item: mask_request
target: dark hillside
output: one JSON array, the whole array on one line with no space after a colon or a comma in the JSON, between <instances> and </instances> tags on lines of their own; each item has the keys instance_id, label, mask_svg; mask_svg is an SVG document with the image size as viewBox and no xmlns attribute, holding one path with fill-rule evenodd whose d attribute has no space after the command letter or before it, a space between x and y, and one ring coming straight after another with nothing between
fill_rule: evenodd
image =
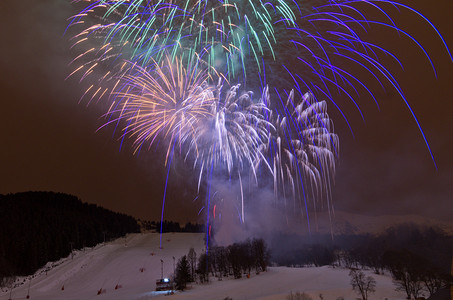
<instances>
[{"instance_id":1,"label":"dark hillside","mask_svg":"<svg viewBox=\"0 0 453 300\"><path fill-rule=\"evenodd\" d=\"M71 253L71 249L79 249L96 245L101 242L119 237L131 232L139 232L139 227L136 220L132 217L105 209L92 204L83 203L76 197L68 194L48 192L26 192L0 196L0 279L7 276L26 275L33 273L49 261L54 261L67 256Z\"/></svg>"}]
</instances>

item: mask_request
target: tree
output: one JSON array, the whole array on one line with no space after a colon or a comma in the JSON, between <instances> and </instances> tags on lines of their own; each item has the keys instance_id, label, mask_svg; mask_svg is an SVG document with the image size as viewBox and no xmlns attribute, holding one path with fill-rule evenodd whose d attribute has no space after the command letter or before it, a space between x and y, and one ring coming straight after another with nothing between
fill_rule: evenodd
<instances>
[{"instance_id":1,"label":"tree","mask_svg":"<svg viewBox=\"0 0 453 300\"><path fill-rule=\"evenodd\" d=\"M228 271L229 262L227 256L227 252L224 246L217 246L219 247L214 247L210 250L210 254L212 258L213 256L213 261L212 265L214 273L215 273L219 280L222 280L222 277L227 276L228 276Z\"/></svg>"},{"instance_id":2,"label":"tree","mask_svg":"<svg viewBox=\"0 0 453 300\"><path fill-rule=\"evenodd\" d=\"M388 251L384 253L383 259L385 266L392 272L393 281L397 287L397 289L405 292L408 300L412 297L417 300L423 288L423 274L429 263L424 258L404 249L403 251Z\"/></svg>"},{"instance_id":3,"label":"tree","mask_svg":"<svg viewBox=\"0 0 453 300\"><path fill-rule=\"evenodd\" d=\"M209 281L209 277L210 265L209 258L208 254L202 253L199 257L197 271L200 281L201 282L207 282Z\"/></svg>"},{"instance_id":4,"label":"tree","mask_svg":"<svg viewBox=\"0 0 453 300\"><path fill-rule=\"evenodd\" d=\"M227 247L228 255L228 259L232 269L234 278L238 279L242 277L242 272L241 274L242 268L242 258L241 247L239 243L235 243Z\"/></svg>"},{"instance_id":5,"label":"tree","mask_svg":"<svg viewBox=\"0 0 453 300\"><path fill-rule=\"evenodd\" d=\"M185 254L178 262L177 264L175 278L176 289L180 290L184 290L185 289L188 282L190 282L191 277L190 272L189 263Z\"/></svg>"},{"instance_id":6,"label":"tree","mask_svg":"<svg viewBox=\"0 0 453 300\"><path fill-rule=\"evenodd\" d=\"M429 268L425 270L425 271L422 275L422 280L424 285L430 296L431 296L435 293L440 289L448 286L451 285L452 279L451 280L451 275L447 274L443 274L440 270L433 268Z\"/></svg>"},{"instance_id":7,"label":"tree","mask_svg":"<svg viewBox=\"0 0 453 300\"><path fill-rule=\"evenodd\" d=\"M374 278L370 276L365 277L365 275L361 270L355 269L351 269L349 275L351 278L351 284L354 291L361 295L363 300L367 300L370 293L374 293L375 292L376 282Z\"/></svg>"},{"instance_id":8,"label":"tree","mask_svg":"<svg viewBox=\"0 0 453 300\"><path fill-rule=\"evenodd\" d=\"M317 267L331 264L334 260L335 259L334 255L333 250L326 246L319 244L315 244L313 245L307 249L307 253L310 258L312 264L313 263Z\"/></svg>"},{"instance_id":9,"label":"tree","mask_svg":"<svg viewBox=\"0 0 453 300\"><path fill-rule=\"evenodd\" d=\"M313 298L309 295L303 292L298 292L294 293L292 292L285 298L288 300L313 300Z\"/></svg>"},{"instance_id":10,"label":"tree","mask_svg":"<svg viewBox=\"0 0 453 300\"><path fill-rule=\"evenodd\" d=\"M190 268L191 280L190 280L191 282L195 281L195 277L196 263L197 255L193 247L191 248L190 249L187 257L189 262Z\"/></svg>"},{"instance_id":11,"label":"tree","mask_svg":"<svg viewBox=\"0 0 453 300\"><path fill-rule=\"evenodd\" d=\"M252 244L252 254L256 271L258 273L262 271L266 271L269 259L269 253L265 243L263 239L253 239Z\"/></svg>"}]
</instances>

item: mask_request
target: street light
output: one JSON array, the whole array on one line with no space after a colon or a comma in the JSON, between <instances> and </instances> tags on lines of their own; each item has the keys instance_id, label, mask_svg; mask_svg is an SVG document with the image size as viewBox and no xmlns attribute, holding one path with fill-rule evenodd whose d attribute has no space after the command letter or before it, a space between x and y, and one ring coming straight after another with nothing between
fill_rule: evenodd
<instances>
[{"instance_id":1,"label":"street light","mask_svg":"<svg viewBox=\"0 0 453 300\"><path fill-rule=\"evenodd\" d=\"M172 286L174 290L175 281L176 279L175 270L175 258L173 255L173 262L174 270L173 283Z\"/></svg>"},{"instance_id":2,"label":"street light","mask_svg":"<svg viewBox=\"0 0 453 300\"><path fill-rule=\"evenodd\" d=\"M73 244L75 243L71 242L68 244L70 244L71 250L71 258L72 260L74 255L73 250Z\"/></svg>"},{"instance_id":3,"label":"street light","mask_svg":"<svg viewBox=\"0 0 453 300\"><path fill-rule=\"evenodd\" d=\"M174 273L174 278L175 276L175 258L173 255L173 259Z\"/></svg>"}]
</instances>

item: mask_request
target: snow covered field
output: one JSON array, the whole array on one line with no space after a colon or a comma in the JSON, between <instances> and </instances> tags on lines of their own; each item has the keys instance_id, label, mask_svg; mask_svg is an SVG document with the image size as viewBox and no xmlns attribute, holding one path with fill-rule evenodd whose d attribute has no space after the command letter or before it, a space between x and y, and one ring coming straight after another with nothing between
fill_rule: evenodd
<instances>
[{"instance_id":1,"label":"snow covered field","mask_svg":"<svg viewBox=\"0 0 453 300\"><path fill-rule=\"evenodd\" d=\"M352 291L348 274L349 270L328 267L304 268L270 267L269 271L258 275L252 274L251 278L217 280L213 277L209 284L194 284L186 291L168 296L160 292L155 292L155 281L161 277L161 260L163 260L163 273L165 278L173 275L173 257L177 260L193 246L198 255L204 251L203 234L189 233L169 233L162 235L163 249L159 249L159 234L148 233L146 234L134 234L94 248L75 252L74 258L68 257L57 263L45 273L45 268L37 272L30 282L26 277L23 284L13 289L11 299L25 299L29 291L30 299L42 300L55 299L159 299L223 299L228 296L234 300L245 299L284 299L291 292L304 292L311 295L314 300L321 300L320 293L324 300L335 300L339 297L346 299L355 299L359 296ZM376 275L369 272L377 281L376 293L372 294L370 299L405 299L405 294L396 291L389 276ZM10 291L0 293L0 300L9 299ZM20 277L21 282L25 279Z\"/></svg>"}]
</instances>

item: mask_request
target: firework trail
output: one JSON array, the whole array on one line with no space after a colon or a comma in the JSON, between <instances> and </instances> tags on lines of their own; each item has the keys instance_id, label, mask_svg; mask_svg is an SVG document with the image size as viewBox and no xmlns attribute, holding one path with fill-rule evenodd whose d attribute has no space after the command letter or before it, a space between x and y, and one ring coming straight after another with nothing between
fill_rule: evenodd
<instances>
[{"instance_id":1,"label":"firework trail","mask_svg":"<svg viewBox=\"0 0 453 300\"><path fill-rule=\"evenodd\" d=\"M305 214L309 223L307 199L311 199L315 213L317 201L324 205L322 200L324 196L330 214L331 210L331 187L335 173L335 161L339 154L339 140L337 135L333 133L333 122L327 113L327 103L323 101L316 101L312 94L307 93L297 101L294 100L294 92L291 90L285 103L280 97L280 109L275 111L275 116L271 116L272 122L276 126L270 130L270 137L263 150L269 162L270 171L273 178L275 198L282 199L286 208L288 198L293 198L293 211L301 210L301 214ZM269 103L270 99L267 87L264 93L264 102Z\"/></svg>"}]
</instances>

